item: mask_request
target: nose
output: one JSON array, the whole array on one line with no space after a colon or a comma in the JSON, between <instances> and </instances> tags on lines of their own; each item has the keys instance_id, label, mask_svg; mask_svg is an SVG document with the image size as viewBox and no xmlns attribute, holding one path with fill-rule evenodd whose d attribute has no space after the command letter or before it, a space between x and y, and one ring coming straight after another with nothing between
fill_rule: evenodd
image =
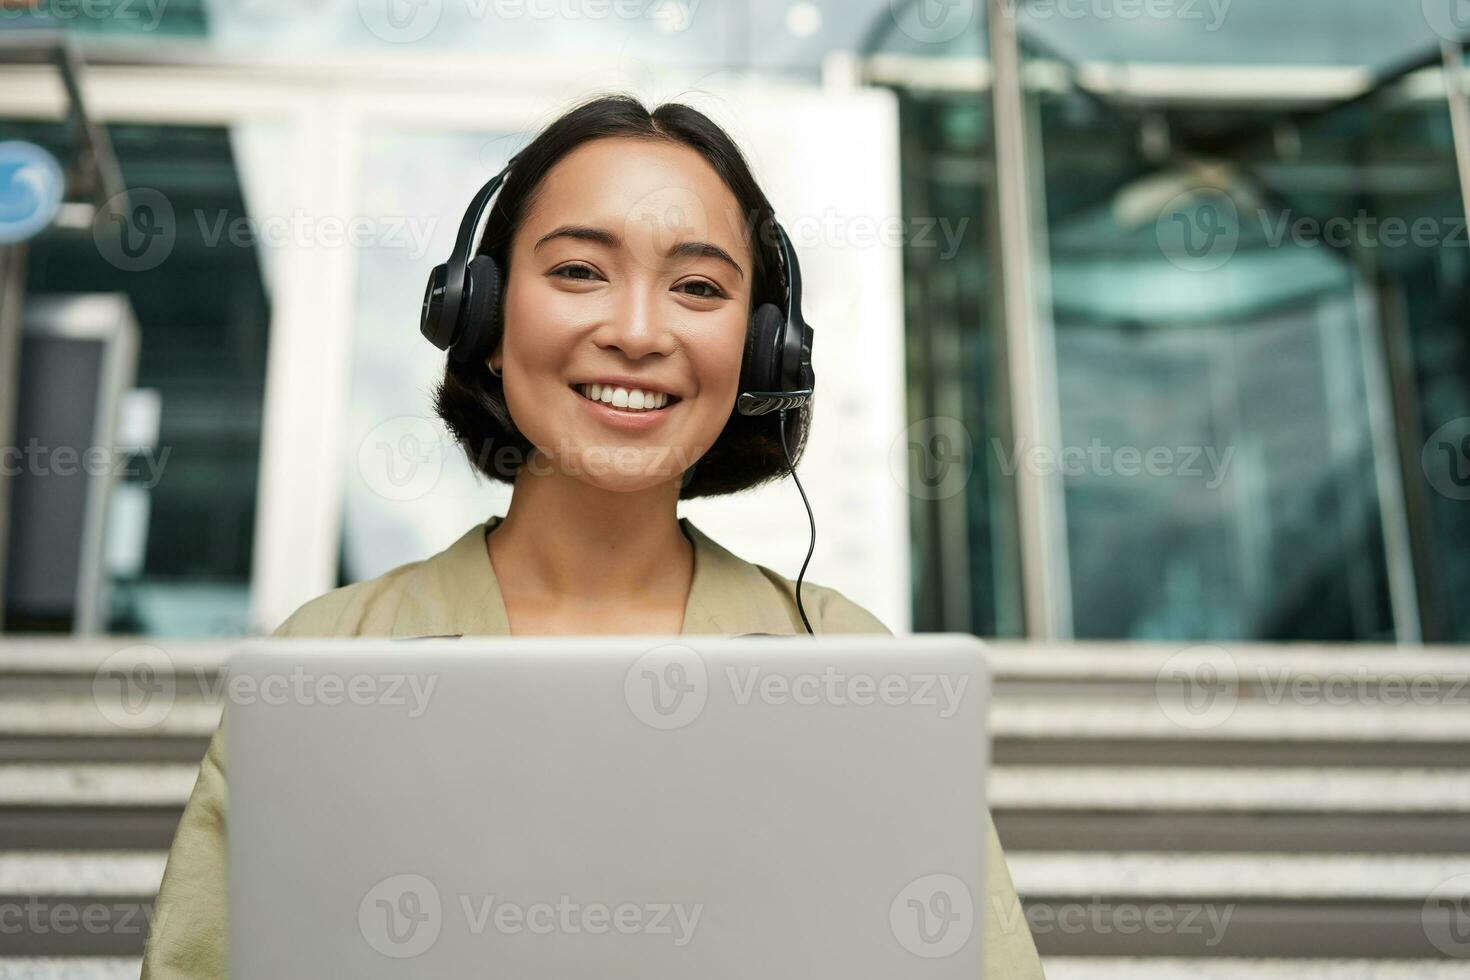
<instances>
[{"instance_id":1,"label":"nose","mask_svg":"<svg viewBox=\"0 0 1470 980\"><path fill-rule=\"evenodd\" d=\"M670 354L677 346L671 318L674 314L661 303L661 287L655 284L633 286L625 290L621 301L614 306L611 317L597 332L594 338L600 348L620 350L629 360L638 361L652 354Z\"/></svg>"}]
</instances>

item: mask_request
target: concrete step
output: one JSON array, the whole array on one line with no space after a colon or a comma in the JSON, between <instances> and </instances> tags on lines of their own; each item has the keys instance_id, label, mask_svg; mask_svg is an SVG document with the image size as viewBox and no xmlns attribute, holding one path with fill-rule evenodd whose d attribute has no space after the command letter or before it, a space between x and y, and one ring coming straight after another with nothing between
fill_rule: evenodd
<instances>
[{"instance_id":1,"label":"concrete step","mask_svg":"<svg viewBox=\"0 0 1470 980\"><path fill-rule=\"evenodd\" d=\"M1437 962L1422 960L1373 959L1369 960L1332 959L1198 958L1082 957L1055 956L1043 958L1047 980L1452 980L1470 977L1470 962Z\"/></svg>"},{"instance_id":2,"label":"concrete step","mask_svg":"<svg viewBox=\"0 0 1470 980\"><path fill-rule=\"evenodd\" d=\"M1088 899L1101 895L1122 899L1253 900L1286 902L1347 901L1423 903L1431 893L1444 897L1470 898L1470 869L1461 855L1391 855L1246 853L1242 854L1049 852L1013 851L1006 856L1016 887L1024 898ZM0 894L85 894L108 895L148 894L156 890L167 855L163 851L80 850L76 851L0 851Z\"/></svg>"},{"instance_id":3,"label":"concrete step","mask_svg":"<svg viewBox=\"0 0 1470 980\"><path fill-rule=\"evenodd\" d=\"M1049 767L995 766L990 775L990 805L997 810L1287 813L1470 814L1470 769L1410 770L1395 771L1309 768L1101 767ZM81 806L183 805L197 776L197 761L178 763L118 763L0 764L0 807L23 805Z\"/></svg>"},{"instance_id":4,"label":"concrete step","mask_svg":"<svg viewBox=\"0 0 1470 980\"><path fill-rule=\"evenodd\" d=\"M1461 980L1470 976L1470 962L1462 963L1419 960L1386 960L1222 958L1216 959L1185 958L1093 957L1045 956L1043 964L1048 980ZM0 980L136 980L141 966L138 958L78 957L33 958L0 956Z\"/></svg>"},{"instance_id":5,"label":"concrete step","mask_svg":"<svg viewBox=\"0 0 1470 980\"><path fill-rule=\"evenodd\" d=\"M1174 977L1410 978L1470 975L1470 949L1458 945L1450 916L1470 912L1462 874L1470 871L1470 662L1467 651L1259 646L1093 645L1072 648L992 644L995 685L991 802L1026 914L1051 978ZM157 699L147 711L128 710L106 664L127 641L7 640L0 645L0 842L0 901L56 909L94 909L110 926L97 935L25 934L5 950L33 958L0 960L0 975L115 977L119 964L133 976L145 933L130 926L148 915L173 830L220 712L219 667L238 643L145 643Z\"/></svg>"},{"instance_id":6,"label":"concrete step","mask_svg":"<svg viewBox=\"0 0 1470 980\"><path fill-rule=\"evenodd\" d=\"M1470 854L1470 822L1461 814L1411 814L1407 815L1295 813L1275 814L1156 813L1125 811L1047 811L999 809L993 812L1001 840L1008 851L1067 851L1236 852L1266 849L1282 852L1384 854L1447 853ZM183 805L0 806L0 840L12 850L166 849L172 840Z\"/></svg>"},{"instance_id":7,"label":"concrete step","mask_svg":"<svg viewBox=\"0 0 1470 980\"><path fill-rule=\"evenodd\" d=\"M1088 957L1304 957L1434 959L1470 958L1470 941L1459 938L1453 918L1470 895L1470 880L1457 856L1422 855L1387 858L1381 856L1257 854L1202 859L1199 855L1123 854L1102 859L1091 853L1058 855L1016 851L1008 856L1012 876L1025 901L1026 923L1044 955ZM6 940L11 954L33 956L77 954L124 956L141 954L153 897L165 863L164 852L0 852L0 908L20 909L26 921L43 923ZM1019 928L1016 910L997 908L1002 922ZM86 921L87 929L56 927Z\"/></svg>"},{"instance_id":8,"label":"concrete step","mask_svg":"<svg viewBox=\"0 0 1470 980\"><path fill-rule=\"evenodd\" d=\"M141 969L141 959L137 957L86 957L80 956L42 957L0 956L0 980L137 980Z\"/></svg>"},{"instance_id":9,"label":"concrete step","mask_svg":"<svg viewBox=\"0 0 1470 980\"><path fill-rule=\"evenodd\" d=\"M1287 812L1218 812L1061 809L1001 809L992 812L1006 850L1047 851L1099 851L1246 852L1256 850L1310 853L1465 853L1470 868L1470 822L1463 813L1336 813L1307 810Z\"/></svg>"},{"instance_id":10,"label":"concrete step","mask_svg":"<svg viewBox=\"0 0 1470 980\"><path fill-rule=\"evenodd\" d=\"M1181 715L1142 691L1131 697L1096 698L1057 692L1032 693L998 692L990 713L993 738L1009 740L1083 741L1095 739L1212 742L1378 743L1387 742L1433 745L1447 742L1470 744L1470 711L1458 704L1426 705L1349 704L1293 705L1241 702L1209 727L1192 728L1180 722ZM92 695L69 693L46 696L36 694L0 696L0 738L30 736L115 736L132 731L150 735L208 737L220 718L221 704L175 694L165 709L140 717L134 728L116 703L101 704Z\"/></svg>"},{"instance_id":11,"label":"concrete step","mask_svg":"<svg viewBox=\"0 0 1470 980\"><path fill-rule=\"evenodd\" d=\"M1027 897L1045 896L1070 898L1103 895L1134 898L1240 899L1245 898L1285 901L1342 900L1396 900L1422 902L1431 892L1451 881L1458 894L1470 896L1470 865L1462 854L1391 855L1250 853L1211 854L1139 852L1100 853L1091 851L1045 852L1014 851L1006 856L1017 887Z\"/></svg>"}]
</instances>

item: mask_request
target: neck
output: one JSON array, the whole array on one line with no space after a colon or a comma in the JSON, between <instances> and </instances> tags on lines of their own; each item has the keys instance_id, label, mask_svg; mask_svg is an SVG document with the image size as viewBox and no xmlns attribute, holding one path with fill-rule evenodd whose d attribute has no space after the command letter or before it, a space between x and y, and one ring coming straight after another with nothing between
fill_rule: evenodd
<instances>
[{"instance_id":1,"label":"neck","mask_svg":"<svg viewBox=\"0 0 1470 980\"><path fill-rule=\"evenodd\" d=\"M657 593L687 591L693 568L693 546L678 524L676 510L680 483L678 479L634 492L607 491L565 474L538 453L534 464L520 468L506 515L488 537L490 555L503 591L508 587L540 601L553 602L575 599L598 603L644 598Z\"/></svg>"}]
</instances>

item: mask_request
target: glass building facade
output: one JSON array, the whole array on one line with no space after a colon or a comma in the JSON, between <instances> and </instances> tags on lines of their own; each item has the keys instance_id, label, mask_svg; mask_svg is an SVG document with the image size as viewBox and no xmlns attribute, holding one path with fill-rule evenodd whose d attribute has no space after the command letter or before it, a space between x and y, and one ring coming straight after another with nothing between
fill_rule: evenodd
<instances>
[{"instance_id":1,"label":"glass building facade","mask_svg":"<svg viewBox=\"0 0 1470 980\"><path fill-rule=\"evenodd\" d=\"M707 84L763 73L820 87L841 79L890 91L898 108L903 281L912 622L898 627L1065 639L1454 642L1470 633L1470 248L1470 115L1463 20L1456 2L999 0L986 3L730 4L683 24L690 5L663 3L615 26L590 17L502 23L449 4L422 36L366 12L373 4L205 3L170 4L153 27L102 14L62 25L105 64L241 57L262 47L368 56L476 51L490 58L605 50L615 35L637 78L693 68ZM169 265L150 278L100 261L90 233L58 227L29 244L29 291L124 290L142 326L137 384L160 394L162 442L174 447L169 479L154 488L144 560L115 576L111 628L146 633L243 633L256 569L272 308L293 283L288 263L251 238L219 240L183 223ZM301 119L261 111L256 119L112 122L108 127L125 179L229 224L273 192L248 165L330 145L337 132L300 140ZM424 123L402 116L368 120L350 150L354 208L450 212L522 135L514 126ZM359 313L342 400L353 440L366 439L379 418L358 413L359 394L383 389L401 365L378 340L399 330L389 304L417 281L398 250L370 247L343 261ZM331 585L383 571L394 530L371 516L377 501L347 458L335 516L342 529ZM66 148L61 129L20 117L0 120L0 136ZM47 27L44 4L0 29Z\"/></svg>"},{"instance_id":2,"label":"glass building facade","mask_svg":"<svg viewBox=\"0 0 1470 980\"><path fill-rule=\"evenodd\" d=\"M1007 98L991 30L945 39L898 20L870 38L869 77L900 95L905 156L904 203L909 216L972 215L986 232L949 262L932 250L906 254L911 412L959 422L975 472L958 499L914 499L916 628L965 628L981 634L1165 640L1464 641L1467 637L1466 481L1470 473L1470 290L1467 275L1463 53L1449 7L1357 4L1227 4L1213 24L1204 5L1127 4L1001 3L1016 50L1018 132L1011 161L1025 190L1029 236L1018 240L997 219L1007 149L997 146L996 100ZM1016 366L1006 366L1007 324L998 299L1007 263L1024 263L1032 330L1046 350L1021 370L1053 425L1017 426ZM1027 537L1022 471L1058 489L1049 537ZM1028 617L1024 588L1049 588L1063 609L1051 624ZM1050 542L1028 573L1022 552L1039 539ZM935 429L930 465L954 442Z\"/></svg>"}]
</instances>

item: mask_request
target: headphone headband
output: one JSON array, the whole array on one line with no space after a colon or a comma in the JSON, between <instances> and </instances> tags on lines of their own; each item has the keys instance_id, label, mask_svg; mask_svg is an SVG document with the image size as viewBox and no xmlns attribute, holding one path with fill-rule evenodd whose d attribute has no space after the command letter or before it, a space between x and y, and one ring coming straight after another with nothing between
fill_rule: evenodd
<instances>
[{"instance_id":1,"label":"headphone headband","mask_svg":"<svg viewBox=\"0 0 1470 980\"><path fill-rule=\"evenodd\" d=\"M786 317L788 321L802 321L801 306L801 296L802 290L800 269L795 257L794 248L784 228L772 213L772 220L779 237L779 252L783 264L782 272L786 295Z\"/></svg>"}]
</instances>

